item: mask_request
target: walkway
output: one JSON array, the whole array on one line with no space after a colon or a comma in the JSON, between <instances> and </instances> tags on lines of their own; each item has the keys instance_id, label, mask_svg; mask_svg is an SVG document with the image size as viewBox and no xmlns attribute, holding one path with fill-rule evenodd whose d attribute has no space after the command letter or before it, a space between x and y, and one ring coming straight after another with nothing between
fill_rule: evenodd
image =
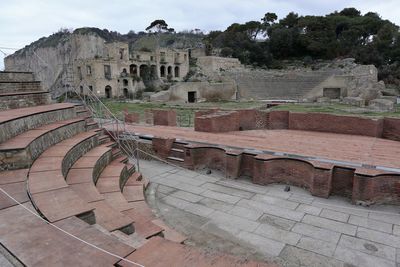
<instances>
[{"instance_id":1,"label":"walkway","mask_svg":"<svg viewBox=\"0 0 400 267\"><path fill-rule=\"evenodd\" d=\"M141 172L152 182L147 197L148 202L163 218L169 224L189 237L189 241L214 251L220 250L246 258L273 261L283 266L331 266L394 267L400 263L400 217L397 206L381 206L367 208L351 205L347 199L333 197L326 199L311 196L307 191L292 186L290 192L283 192L284 185L258 186L247 180L232 180L224 179L213 172L209 175L173 167L160 162L141 160Z\"/></svg>"},{"instance_id":2,"label":"walkway","mask_svg":"<svg viewBox=\"0 0 400 267\"><path fill-rule=\"evenodd\" d=\"M126 130L139 134L174 138L189 141L202 142L210 144L248 148L293 154L304 156L315 157L339 161L346 161L355 163L395 168L399 168L400 164L396 156L400 154L400 142L383 139L364 136L351 135L304 131L286 130L255 130L234 132L218 133L197 132L190 128L185 128L162 126L129 125Z\"/></svg>"}]
</instances>

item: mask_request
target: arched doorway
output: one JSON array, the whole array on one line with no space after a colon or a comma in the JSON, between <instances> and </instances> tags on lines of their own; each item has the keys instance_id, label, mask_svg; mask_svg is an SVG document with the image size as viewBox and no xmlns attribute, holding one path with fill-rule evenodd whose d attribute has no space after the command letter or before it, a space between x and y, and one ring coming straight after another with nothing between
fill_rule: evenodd
<instances>
[{"instance_id":1,"label":"arched doorway","mask_svg":"<svg viewBox=\"0 0 400 267\"><path fill-rule=\"evenodd\" d=\"M165 69L166 69L164 65L163 64L160 68L160 77L165 77Z\"/></svg>"},{"instance_id":2,"label":"arched doorway","mask_svg":"<svg viewBox=\"0 0 400 267\"><path fill-rule=\"evenodd\" d=\"M106 98L112 98L112 87L108 85L105 87L105 94Z\"/></svg>"},{"instance_id":3,"label":"arched doorway","mask_svg":"<svg viewBox=\"0 0 400 267\"><path fill-rule=\"evenodd\" d=\"M174 75L175 77L179 77L179 68L177 65L174 70Z\"/></svg>"},{"instance_id":4,"label":"arched doorway","mask_svg":"<svg viewBox=\"0 0 400 267\"><path fill-rule=\"evenodd\" d=\"M125 98L128 98L129 97L128 90L129 89L125 88L123 90L123 94Z\"/></svg>"},{"instance_id":5,"label":"arched doorway","mask_svg":"<svg viewBox=\"0 0 400 267\"><path fill-rule=\"evenodd\" d=\"M168 66L167 70L167 74L170 75L172 75L172 67L170 66Z\"/></svg>"},{"instance_id":6,"label":"arched doorway","mask_svg":"<svg viewBox=\"0 0 400 267\"><path fill-rule=\"evenodd\" d=\"M131 64L130 67L130 74L133 75L137 76L137 65L133 64Z\"/></svg>"},{"instance_id":7,"label":"arched doorway","mask_svg":"<svg viewBox=\"0 0 400 267\"><path fill-rule=\"evenodd\" d=\"M150 74L149 67L146 65L141 65L139 71L139 73L140 77L144 80L149 80L150 78Z\"/></svg>"}]
</instances>

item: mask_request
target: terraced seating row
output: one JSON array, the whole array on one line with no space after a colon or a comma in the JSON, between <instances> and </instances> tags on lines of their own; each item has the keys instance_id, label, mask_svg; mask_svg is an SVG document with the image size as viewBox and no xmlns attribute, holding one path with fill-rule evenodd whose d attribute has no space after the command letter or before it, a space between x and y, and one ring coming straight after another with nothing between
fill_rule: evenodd
<instances>
[{"instance_id":1,"label":"terraced seating row","mask_svg":"<svg viewBox=\"0 0 400 267\"><path fill-rule=\"evenodd\" d=\"M19 261L27 266L112 266L121 260L111 255L103 253L99 253L99 250L80 241L64 233L43 221L38 215L29 200L26 188L26 181L29 169L19 169L21 170L6 171L0 172L0 188L4 190L24 206L20 206L1 192L0 194L0 243L8 249ZM95 228L90 226L81 220L75 217L70 217L63 220L58 221L54 224L61 229L68 232L93 245L123 258L131 253L136 249L121 242L115 237L107 235Z\"/></svg>"},{"instance_id":2,"label":"terraced seating row","mask_svg":"<svg viewBox=\"0 0 400 267\"><path fill-rule=\"evenodd\" d=\"M32 73L20 73L4 72L0 72L0 110L14 109L19 108L26 107L49 104L51 103L51 97L49 92L42 89L41 82L39 81L35 81Z\"/></svg>"}]
</instances>

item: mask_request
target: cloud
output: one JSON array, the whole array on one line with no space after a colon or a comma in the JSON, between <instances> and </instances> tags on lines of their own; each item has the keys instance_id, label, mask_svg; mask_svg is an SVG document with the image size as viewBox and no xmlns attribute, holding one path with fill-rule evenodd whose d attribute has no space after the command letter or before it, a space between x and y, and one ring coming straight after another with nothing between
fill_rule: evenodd
<instances>
[{"instance_id":1,"label":"cloud","mask_svg":"<svg viewBox=\"0 0 400 267\"><path fill-rule=\"evenodd\" d=\"M301 15L324 15L348 7L356 7L364 13L370 11L377 12L384 18L400 24L400 19L396 13L398 9L398 0L377 1L373 0L342 0L330 1L304 0L212 0L167 0L154 0L150 1L140 0L128 1L117 0L111 1L107 0L37 0L33 1L27 0L16 0L14 1L2 1L0 12L0 47L11 47L20 48L44 36L48 36L62 28L75 28L88 26L108 29L125 33L131 30L142 31L155 19L165 19L169 25L177 30L191 29L198 28L204 30L223 30L234 22L243 22L251 20L258 20L267 12L276 12L280 18L293 11ZM0 69L3 69L3 54L0 52ZM8 54L14 51L1 49Z\"/></svg>"}]
</instances>

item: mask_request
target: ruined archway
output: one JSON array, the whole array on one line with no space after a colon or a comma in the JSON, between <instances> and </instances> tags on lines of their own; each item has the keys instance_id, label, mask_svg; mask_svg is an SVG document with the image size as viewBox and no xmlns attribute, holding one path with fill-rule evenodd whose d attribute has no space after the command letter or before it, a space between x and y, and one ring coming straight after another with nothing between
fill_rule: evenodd
<instances>
[{"instance_id":1,"label":"ruined archway","mask_svg":"<svg viewBox=\"0 0 400 267\"><path fill-rule=\"evenodd\" d=\"M108 85L105 87L105 97L108 98L112 98L112 87Z\"/></svg>"},{"instance_id":2,"label":"ruined archway","mask_svg":"<svg viewBox=\"0 0 400 267\"><path fill-rule=\"evenodd\" d=\"M137 74L137 65L135 64L131 64L129 68L130 70L130 74L133 75L137 76L138 72Z\"/></svg>"},{"instance_id":3,"label":"ruined archway","mask_svg":"<svg viewBox=\"0 0 400 267\"><path fill-rule=\"evenodd\" d=\"M161 67L160 65L160 77L165 77L165 74L166 68L163 64Z\"/></svg>"}]
</instances>

